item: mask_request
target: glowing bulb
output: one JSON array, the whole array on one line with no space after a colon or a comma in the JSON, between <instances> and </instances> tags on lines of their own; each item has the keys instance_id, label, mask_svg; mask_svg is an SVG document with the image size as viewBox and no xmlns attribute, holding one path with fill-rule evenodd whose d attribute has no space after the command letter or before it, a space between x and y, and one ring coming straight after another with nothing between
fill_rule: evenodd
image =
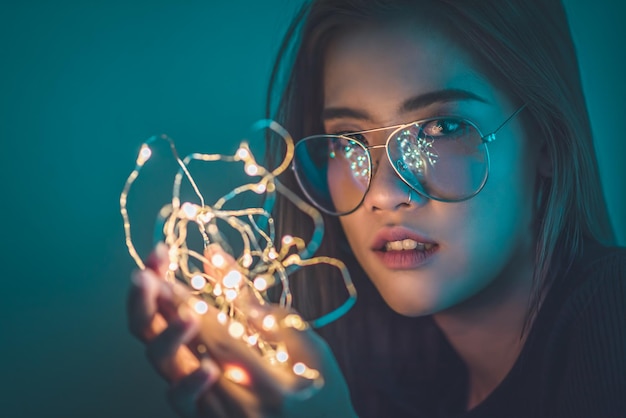
<instances>
[{"instance_id":1,"label":"glowing bulb","mask_svg":"<svg viewBox=\"0 0 626 418\"><path fill-rule=\"evenodd\" d=\"M242 276L240 272L236 270L232 270L226 274L223 279L223 285L227 288L233 289L238 287L242 280Z\"/></svg>"},{"instance_id":2,"label":"glowing bulb","mask_svg":"<svg viewBox=\"0 0 626 418\"><path fill-rule=\"evenodd\" d=\"M265 316L262 322L262 325L264 329L268 331L276 328L277 324L276 318L272 315L269 315Z\"/></svg>"},{"instance_id":3,"label":"glowing bulb","mask_svg":"<svg viewBox=\"0 0 626 418\"><path fill-rule=\"evenodd\" d=\"M266 190L266 185L263 183L258 183L254 188L253 190L258 194L261 194L265 192Z\"/></svg>"},{"instance_id":4,"label":"glowing bulb","mask_svg":"<svg viewBox=\"0 0 626 418\"><path fill-rule=\"evenodd\" d=\"M230 365L224 366L224 376L230 380L241 385L245 385L249 384L249 376L245 370L238 366Z\"/></svg>"},{"instance_id":5,"label":"glowing bulb","mask_svg":"<svg viewBox=\"0 0 626 418\"><path fill-rule=\"evenodd\" d=\"M179 264L175 262L170 262L168 268L170 271L174 271L178 270L179 266Z\"/></svg>"},{"instance_id":6,"label":"glowing bulb","mask_svg":"<svg viewBox=\"0 0 626 418\"><path fill-rule=\"evenodd\" d=\"M220 324L225 324L227 321L228 317L226 313L224 312L219 312L217 316L217 319Z\"/></svg>"},{"instance_id":7,"label":"glowing bulb","mask_svg":"<svg viewBox=\"0 0 626 418\"><path fill-rule=\"evenodd\" d=\"M215 267L220 268L224 266L226 262L226 261L223 255L219 254L214 254L211 258L211 262Z\"/></svg>"},{"instance_id":8,"label":"glowing bulb","mask_svg":"<svg viewBox=\"0 0 626 418\"><path fill-rule=\"evenodd\" d=\"M236 290L232 289L228 289L224 291L224 294L227 301L232 302L237 297L238 293Z\"/></svg>"},{"instance_id":9,"label":"glowing bulb","mask_svg":"<svg viewBox=\"0 0 626 418\"><path fill-rule=\"evenodd\" d=\"M287 352L281 350L276 353L276 359L281 363L285 363L288 359L289 357Z\"/></svg>"},{"instance_id":10,"label":"glowing bulb","mask_svg":"<svg viewBox=\"0 0 626 418\"><path fill-rule=\"evenodd\" d=\"M247 341L249 345L253 346L257 344L258 340L258 335L254 334L256 335L252 335L248 336Z\"/></svg>"},{"instance_id":11,"label":"glowing bulb","mask_svg":"<svg viewBox=\"0 0 626 418\"><path fill-rule=\"evenodd\" d=\"M187 202L185 202L182 206L181 208L186 217L193 220L195 219L198 213L198 207L195 205L191 203Z\"/></svg>"},{"instance_id":12,"label":"glowing bulb","mask_svg":"<svg viewBox=\"0 0 626 418\"><path fill-rule=\"evenodd\" d=\"M206 281L204 277L198 274L192 277L190 282L192 287L197 290L199 290L203 289L206 284Z\"/></svg>"},{"instance_id":13,"label":"glowing bulb","mask_svg":"<svg viewBox=\"0 0 626 418\"><path fill-rule=\"evenodd\" d=\"M292 236L288 235L284 235L286 236L283 236L282 241L284 245L289 245L293 244L294 240Z\"/></svg>"},{"instance_id":14,"label":"glowing bulb","mask_svg":"<svg viewBox=\"0 0 626 418\"><path fill-rule=\"evenodd\" d=\"M287 327L294 328L294 329L302 331L307 329L308 327L307 323L300 316L296 314L289 314L282 320L282 324Z\"/></svg>"},{"instance_id":15,"label":"glowing bulb","mask_svg":"<svg viewBox=\"0 0 626 418\"><path fill-rule=\"evenodd\" d=\"M151 149L145 144L144 143L141 147L136 161L138 165L142 165L151 157L152 153Z\"/></svg>"},{"instance_id":16,"label":"glowing bulb","mask_svg":"<svg viewBox=\"0 0 626 418\"><path fill-rule=\"evenodd\" d=\"M236 339L240 338L244 335L245 331L245 328L241 323L237 322L233 322L228 326L228 331L231 336L232 337Z\"/></svg>"},{"instance_id":17,"label":"glowing bulb","mask_svg":"<svg viewBox=\"0 0 626 418\"><path fill-rule=\"evenodd\" d=\"M247 253L243 255L242 261L242 265L246 268L250 267L251 263L252 265L253 260L252 256L248 253Z\"/></svg>"},{"instance_id":18,"label":"glowing bulb","mask_svg":"<svg viewBox=\"0 0 626 418\"><path fill-rule=\"evenodd\" d=\"M221 296L223 293L222 289L219 283L217 284L216 284L213 290L213 294L216 296Z\"/></svg>"},{"instance_id":19,"label":"glowing bulb","mask_svg":"<svg viewBox=\"0 0 626 418\"><path fill-rule=\"evenodd\" d=\"M208 305L206 302L199 300L201 301L197 301L194 305L194 310L199 314L204 314L208 312Z\"/></svg>"},{"instance_id":20,"label":"glowing bulb","mask_svg":"<svg viewBox=\"0 0 626 418\"><path fill-rule=\"evenodd\" d=\"M196 219L197 221L202 223L205 224L209 223L214 217L213 213L207 212L206 213L202 213L197 216Z\"/></svg>"},{"instance_id":21,"label":"glowing bulb","mask_svg":"<svg viewBox=\"0 0 626 418\"><path fill-rule=\"evenodd\" d=\"M270 249L268 256L271 260L274 260L278 258L278 254L274 248Z\"/></svg>"},{"instance_id":22,"label":"glowing bulb","mask_svg":"<svg viewBox=\"0 0 626 418\"><path fill-rule=\"evenodd\" d=\"M257 289L259 291L265 291L267 288L267 281L264 277L260 276L256 278L255 278L253 283L256 290Z\"/></svg>"},{"instance_id":23,"label":"glowing bulb","mask_svg":"<svg viewBox=\"0 0 626 418\"><path fill-rule=\"evenodd\" d=\"M293 370L294 374L298 375L302 375L306 372L307 368L303 363L299 362L298 362L293 365Z\"/></svg>"},{"instance_id":24,"label":"glowing bulb","mask_svg":"<svg viewBox=\"0 0 626 418\"><path fill-rule=\"evenodd\" d=\"M246 164L244 168L244 170L249 176L253 176L257 175L259 171L259 167L255 164Z\"/></svg>"},{"instance_id":25,"label":"glowing bulb","mask_svg":"<svg viewBox=\"0 0 626 418\"><path fill-rule=\"evenodd\" d=\"M243 160L248 158L249 156L250 158L250 154L247 149L243 148L239 148L236 154L239 159Z\"/></svg>"}]
</instances>

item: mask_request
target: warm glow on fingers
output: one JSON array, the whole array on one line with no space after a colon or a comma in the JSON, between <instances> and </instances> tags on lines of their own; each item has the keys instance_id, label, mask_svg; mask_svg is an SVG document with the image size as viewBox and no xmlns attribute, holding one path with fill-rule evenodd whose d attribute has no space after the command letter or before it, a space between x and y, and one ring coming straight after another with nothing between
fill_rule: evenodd
<instances>
[{"instance_id":1,"label":"warm glow on fingers","mask_svg":"<svg viewBox=\"0 0 626 418\"><path fill-rule=\"evenodd\" d=\"M232 365L225 365L224 368L224 376L228 379L235 383L246 386L250 384L250 379L248 373L242 368L238 366Z\"/></svg>"}]
</instances>

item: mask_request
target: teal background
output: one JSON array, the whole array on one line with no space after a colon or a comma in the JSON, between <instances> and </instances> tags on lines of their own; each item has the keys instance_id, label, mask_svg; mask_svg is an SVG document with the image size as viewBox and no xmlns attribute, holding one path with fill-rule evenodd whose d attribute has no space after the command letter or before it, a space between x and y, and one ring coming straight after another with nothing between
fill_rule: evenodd
<instances>
[{"instance_id":1,"label":"teal background","mask_svg":"<svg viewBox=\"0 0 626 418\"><path fill-rule=\"evenodd\" d=\"M141 142L150 135L166 132L176 139L182 154L195 151L232 153L251 123L263 116L264 94L273 57L288 21L301 1L284 0L215 2L185 1L84 2L61 0L56 2L30 1L0 4L0 164L2 176L2 262L0 316L0 417L165 417L173 415L164 397L166 387L146 363L142 346L127 333L124 304L133 264L124 247L118 197ZM595 132L604 187L621 245L626 244L626 176L624 126L626 56L622 40L626 35L622 22L625 9L620 0L588 1L566 0L580 56L584 85ZM158 186L169 180L170 165L151 172L141 199L132 202L137 218L137 237L150 236L153 214L170 192ZM209 175L222 188L235 174L222 168ZM140 249L145 251L151 243L144 239Z\"/></svg>"}]
</instances>

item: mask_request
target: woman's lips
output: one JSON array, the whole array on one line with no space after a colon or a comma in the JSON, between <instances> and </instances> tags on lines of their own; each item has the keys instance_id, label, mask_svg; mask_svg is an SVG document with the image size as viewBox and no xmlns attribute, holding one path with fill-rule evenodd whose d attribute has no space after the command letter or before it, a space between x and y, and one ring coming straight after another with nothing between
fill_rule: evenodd
<instances>
[{"instance_id":1,"label":"woman's lips","mask_svg":"<svg viewBox=\"0 0 626 418\"><path fill-rule=\"evenodd\" d=\"M417 268L427 263L431 258L439 249L439 244L420 234L403 227L389 227L381 230L376 235L371 248L375 254L387 268L394 270L401 270Z\"/></svg>"}]
</instances>

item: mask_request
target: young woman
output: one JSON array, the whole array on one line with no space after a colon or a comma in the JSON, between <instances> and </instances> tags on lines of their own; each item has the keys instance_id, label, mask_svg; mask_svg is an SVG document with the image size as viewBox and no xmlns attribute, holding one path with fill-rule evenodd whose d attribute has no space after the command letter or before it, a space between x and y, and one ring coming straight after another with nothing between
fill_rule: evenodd
<instances>
[{"instance_id":1,"label":"young woman","mask_svg":"<svg viewBox=\"0 0 626 418\"><path fill-rule=\"evenodd\" d=\"M298 382L262 368L262 361L232 346L212 324L176 309L177 293L159 279L162 247L155 252L152 269L136 274L129 302L130 329L147 343L149 359L172 385L171 400L181 416L549 417L626 416L626 251L606 246L614 242L600 186L588 117L581 88L576 57L563 7L559 1L489 0L477 2L450 0L318 0L305 7L290 29L272 80L269 112L297 139L294 172L280 180L306 197L326 214L326 236L320 252L347 262L360 297L349 314L319 331L325 342L311 331L285 331L283 336L292 353L322 371L326 385L307 401L296 397ZM317 316L346 297L339 281L321 283L304 269L292 292L304 317ZM275 207L279 233L307 236L307 219L283 200ZM200 365L185 350L185 344L200 339L209 347L210 357ZM236 362L252 377L243 385L223 378L224 367Z\"/></svg>"}]
</instances>

